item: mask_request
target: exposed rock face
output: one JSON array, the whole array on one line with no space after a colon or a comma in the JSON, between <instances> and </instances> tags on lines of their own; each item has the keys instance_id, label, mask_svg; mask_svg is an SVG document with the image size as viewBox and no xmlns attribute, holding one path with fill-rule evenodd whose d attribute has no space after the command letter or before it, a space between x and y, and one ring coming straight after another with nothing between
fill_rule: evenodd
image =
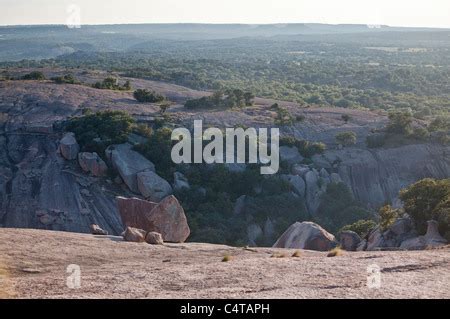
<instances>
[{"instance_id":1,"label":"exposed rock face","mask_svg":"<svg viewBox=\"0 0 450 319\"><path fill-rule=\"evenodd\" d=\"M83 170L84 171L90 173L94 176L102 176L106 175L108 168L105 162L99 157L97 153L93 153L83 152L78 154L78 161L80 166Z\"/></svg>"},{"instance_id":2,"label":"exposed rock face","mask_svg":"<svg viewBox=\"0 0 450 319\"><path fill-rule=\"evenodd\" d=\"M407 145L395 148L365 149L348 148L341 150L328 150L321 156L316 158L317 163L322 167L335 169L344 183L348 185L357 199L363 203L367 203L370 208L377 208L387 202L396 203L399 190L421 179L429 177L441 179L450 177L450 147L444 147L436 145L420 144L418 145Z\"/></svg>"},{"instance_id":3,"label":"exposed rock face","mask_svg":"<svg viewBox=\"0 0 450 319\"><path fill-rule=\"evenodd\" d=\"M125 231L123 235L124 240L130 242L144 242L146 237L146 233L144 230L136 228L130 227L126 227Z\"/></svg>"},{"instance_id":4,"label":"exposed rock face","mask_svg":"<svg viewBox=\"0 0 450 319\"><path fill-rule=\"evenodd\" d=\"M163 245L164 243L162 236L159 233L155 232L148 232L146 236L145 235L145 240L148 244L157 245Z\"/></svg>"},{"instance_id":5,"label":"exposed rock face","mask_svg":"<svg viewBox=\"0 0 450 319\"><path fill-rule=\"evenodd\" d=\"M119 234L123 227L115 202L114 190L97 179L80 173L76 162L68 162L58 155L59 144L56 136L41 134L18 134L14 131L7 132L0 139L0 224L5 227L43 229L74 232L91 233L90 225L94 223L100 225L110 234Z\"/></svg>"},{"instance_id":6,"label":"exposed rock face","mask_svg":"<svg viewBox=\"0 0 450 319\"><path fill-rule=\"evenodd\" d=\"M137 173L137 182L138 188L141 194L147 199L154 202L158 202L169 195L171 195L173 191L169 183L154 172L152 171L143 172Z\"/></svg>"},{"instance_id":7,"label":"exposed rock face","mask_svg":"<svg viewBox=\"0 0 450 319\"><path fill-rule=\"evenodd\" d=\"M311 222L301 222L303 223L296 222L287 229L274 245L275 248L293 248L310 250L327 251L335 247L337 243L334 236L315 223Z\"/></svg>"},{"instance_id":8,"label":"exposed rock face","mask_svg":"<svg viewBox=\"0 0 450 319\"><path fill-rule=\"evenodd\" d=\"M184 211L176 198L172 195L162 200L159 204L135 198L129 198L117 197L117 202L124 226L140 228L149 232L157 232L161 234L165 242L184 242L190 234L190 231Z\"/></svg>"},{"instance_id":9,"label":"exposed rock face","mask_svg":"<svg viewBox=\"0 0 450 319\"><path fill-rule=\"evenodd\" d=\"M370 251L379 249L385 247L386 247L386 243L382 233L380 229L376 228L369 234L367 242L366 250Z\"/></svg>"},{"instance_id":10,"label":"exposed rock face","mask_svg":"<svg viewBox=\"0 0 450 319\"><path fill-rule=\"evenodd\" d=\"M304 177L305 174L310 171L310 170L309 166L301 164L294 164L291 169L291 173L294 175L298 175Z\"/></svg>"},{"instance_id":11,"label":"exposed rock face","mask_svg":"<svg viewBox=\"0 0 450 319\"><path fill-rule=\"evenodd\" d=\"M252 224L247 227L247 231L248 243L250 246L257 246L257 240L263 237L263 231L259 225L255 224Z\"/></svg>"},{"instance_id":12,"label":"exposed rock face","mask_svg":"<svg viewBox=\"0 0 450 319\"><path fill-rule=\"evenodd\" d=\"M90 226L91 232L94 235L108 235L108 232L104 230L99 226L95 224L93 224Z\"/></svg>"},{"instance_id":13,"label":"exposed rock face","mask_svg":"<svg viewBox=\"0 0 450 319\"><path fill-rule=\"evenodd\" d=\"M301 176L297 175L282 175L281 178L286 181L291 185L293 191L298 195L304 198L306 190L306 186L305 182Z\"/></svg>"},{"instance_id":14,"label":"exposed rock face","mask_svg":"<svg viewBox=\"0 0 450 319\"><path fill-rule=\"evenodd\" d=\"M65 134L63 138L60 140L60 144L59 146L61 154L64 158L68 160L72 160L76 159L80 148L75 138L75 134L70 132Z\"/></svg>"},{"instance_id":15,"label":"exposed rock face","mask_svg":"<svg viewBox=\"0 0 450 319\"><path fill-rule=\"evenodd\" d=\"M155 171L154 163L152 163L140 154L132 150L132 145L127 143L125 144L113 145L107 148L105 152L106 157L111 163L114 169L116 169L122 178L125 183L133 193L140 193L138 188L137 177L137 173L148 171Z\"/></svg>"},{"instance_id":16,"label":"exposed rock face","mask_svg":"<svg viewBox=\"0 0 450 319\"><path fill-rule=\"evenodd\" d=\"M183 174L179 172L175 172L174 175L174 189L178 191L184 189L182 188L190 189L190 185L187 179Z\"/></svg>"},{"instance_id":17,"label":"exposed rock face","mask_svg":"<svg viewBox=\"0 0 450 319\"><path fill-rule=\"evenodd\" d=\"M346 250L347 251L356 251L357 248L361 242L361 240L360 236L356 233L352 231L342 231L340 235L340 242L342 249Z\"/></svg>"},{"instance_id":18,"label":"exposed rock face","mask_svg":"<svg viewBox=\"0 0 450 319\"><path fill-rule=\"evenodd\" d=\"M296 147L280 146L279 149L280 160L281 162L285 162L292 165L293 164L302 162L304 159L301 155Z\"/></svg>"},{"instance_id":19,"label":"exposed rock face","mask_svg":"<svg viewBox=\"0 0 450 319\"><path fill-rule=\"evenodd\" d=\"M305 197L308 210L311 214L315 214L320 204L320 197L325 191L319 187L319 177L317 171L310 171L305 174L306 191L306 195Z\"/></svg>"},{"instance_id":20,"label":"exposed rock face","mask_svg":"<svg viewBox=\"0 0 450 319\"><path fill-rule=\"evenodd\" d=\"M420 250L425 249L429 247L437 247L442 246L447 244L447 240L440 235L438 229L438 222L431 220L433 221L428 221L428 225L427 232L424 236L421 236L403 241L400 246L400 248L410 250Z\"/></svg>"},{"instance_id":21,"label":"exposed rock face","mask_svg":"<svg viewBox=\"0 0 450 319\"><path fill-rule=\"evenodd\" d=\"M234 206L233 211L234 215L238 215L242 213L244 211L246 203L247 196L245 195L241 195L241 196L237 198Z\"/></svg>"}]
</instances>

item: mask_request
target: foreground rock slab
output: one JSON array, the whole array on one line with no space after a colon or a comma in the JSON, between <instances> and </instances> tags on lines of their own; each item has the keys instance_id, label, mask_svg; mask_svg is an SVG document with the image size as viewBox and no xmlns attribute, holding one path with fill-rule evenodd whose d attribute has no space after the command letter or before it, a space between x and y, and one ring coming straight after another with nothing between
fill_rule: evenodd
<instances>
[{"instance_id":1,"label":"foreground rock slab","mask_svg":"<svg viewBox=\"0 0 450 319\"><path fill-rule=\"evenodd\" d=\"M183 242L188 238L190 231L184 211L176 198L172 195L163 199L160 203L156 203L136 198L130 198L118 197L116 198L120 215L125 226L139 228L149 232L157 232L161 234L164 241L178 243Z\"/></svg>"},{"instance_id":2,"label":"foreground rock slab","mask_svg":"<svg viewBox=\"0 0 450 319\"><path fill-rule=\"evenodd\" d=\"M420 251L368 252L349 252L334 258L326 258L326 252L302 251L299 258L290 258L296 250L269 248L247 249L201 243L154 245L125 242L114 236L98 237L86 234L25 229L0 229L0 267L7 275L0 286L0 295L13 298L184 298L192 299L243 298L259 299L274 298L435 298L450 299L450 274L448 269L450 248ZM76 263L80 265L83 277L81 289L68 289L66 283L66 269L69 263ZM381 289L368 289L367 284L367 266L377 264L381 271ZM286 254L286 258L270 258L273 253ZM234 257L228 263L221 262L225 254ZM34 273L24 272L23 269L37 269L42 271Z\"/></svg>"}]
</instances>

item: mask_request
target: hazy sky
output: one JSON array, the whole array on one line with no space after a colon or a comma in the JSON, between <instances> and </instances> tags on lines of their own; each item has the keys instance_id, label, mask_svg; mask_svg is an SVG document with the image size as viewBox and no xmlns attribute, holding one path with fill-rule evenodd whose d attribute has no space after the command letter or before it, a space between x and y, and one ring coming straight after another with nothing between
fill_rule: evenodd
<instances>
[{"instance_id":1,"label":"hazy sky","mask_svg":"<svg viewBox=\"0 0 450 319\"><path fill-rule=\"evenodd\" d=\"M173 23L182 22L205 23L248 23L252 24L267 23L291 23L308 22L331 23L383 24L395 26L409 26L450 27L450 0L295 0L140 0L0 0L0 25L23 24L65 24L68 18L67 12L69 5L74 4L80 7L81 24L140 23Z\"/></svg>"}]
</instances>

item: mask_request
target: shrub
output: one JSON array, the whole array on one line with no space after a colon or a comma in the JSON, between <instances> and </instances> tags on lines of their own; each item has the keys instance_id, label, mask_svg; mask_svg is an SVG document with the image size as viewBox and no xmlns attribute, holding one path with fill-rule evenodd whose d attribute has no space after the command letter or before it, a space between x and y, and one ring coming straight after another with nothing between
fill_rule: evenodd
<instances>
[{"instance_id":1,"label":"shrub","mask_svg":"<svg viewBox=\"0 0 450 319\"><path fill-rule=\"evenodd\" d=\"M282 126L287 125L292 125L294 121L292 116L288 110L284 108L278 108L277 110L277 114L275 118L275 124L278 125Z\"/></svg>"},{"instance_id":2,"label":"shrub","mask_svg":"<svg viewBox=\"0 0 450 319\"><path fill-rule=\"evenodd\" d=\"M131 89L130 82L126 81L124 85L122 87L119 83L119 79L112 77L107 77L101 82L97 82L91 86L94 88L100 89L117 90L127 91Z\"/></svg>"},{"instance_id":3,"label":"shrub","mask_svg":"<svg viewBox=\"0 0 450 319\"><path fill-rule=\"evenodd\" d=\"M171 178L173 173L173 169L176 165L172 162L171 155L172 143L171 136L172 132L169 128L163 127L154 131L151 135L148 142L145 144L139 144L134 149L141 153L147 158L154 163L158 173L163 177L167 179Z\"/></svg>"},{"instance_id":4,"label":"shrub","mask_svg":"<svg viewBox=\"0 0 450 319\"><path fill-rule=\"evenodd\" d=\"M341 119L342 117L342 119L345 123L349 123L348 122L351 118L351 116L347 114L342 114Z\"/></svg>"},{"instance_id":5,"label":"shrub","mask_svg":"<svg viewBox=\"0 0 450 319\"><path fill-rule=\"evenodd\" d=\"M312 156L317 154L321 154L326 150L326 146L324 143L318 142L312 142L304 140L297 139L293 137L281 137L279 143L280 141L280 146L283 146L296 147L301 155L308 158L312 157Z\"/></svg>"},{"instance_id":6,"label":"shrub","mask_svg":"<svg viewBox=\"0 0 450 319\"><path fill-rule=\"evenodd\" d=\"M348 225L347 225L341 228L339 232L348 231L352 231L356 233L362 238L366 237L370 231L376 227L377 225L375 221L371 220L360 220L352 224Z\"/></svg>"},{"instance_id":7,"label":"shrub","mask_svg":"<svg viewBox=\"0 0 450 319\"><path fill-rule=\"evenodd\" d=\"M326 192L321 197L319 208L317 209L316 216L316 221L323 227L333 233L335 233L344 226L355 222L359 220L369 218L371 214L358 203L354 198L349 188L343 183L333 183L328 184Z\"/></svg>"},{"instance_id":8,"label":"shrub","mask_svg":"<svg viewBox=\"0 0 450 319\"><path fill-rule=\"evenodd\" d=\"M301 257L301 252L298 250L296 250L292 255L292 257L296 258Z\"/></svg>"},{"instance_id":9,"label":"shrub","mask_svg":"<svg viewBox=\"0 0 450 319\"><path fill-rule=\"evenodd\" d=\"M109 145L114 144L118 144L126 142L129 134L130 134L135 120L127 113L122 111L102 111L104 112L88 113L84 116L69 119L66 124L65 131L70 131L75 133L77 140L83 151L95 151L101 156L103 156L105 148ZM93 141L98 139L100 141Z\"/></svg>"},{"instance_id":10,"label":"shrub","mask_svg":"<svg viewBox=\"0 0 450 319\"><path fill-rule=\"evenodd\" d=\"M55 77L51 78L51 80L58 84L79 84L80 82L76 80L74 76L71 74L66 75L57 77Z\"/></svg>"},{"instance_id":11,"label":"shrub","mask_svg":"<svg viewBox=\"0 0 450 319\"><path fill-rule=\"evenodd\" d=\"M400 210L398 209L394 209L389 205L385 205L379 209L379 214L380 222L379 220L380 227L383 231L390 227L397 219L400 215Z\"/></svg>"},{"instance_id":12,"label":"shrub","mask_svg":"<svg viewBox=\"0 0 450 319\"><path fill-rule=\"evenodd\" d=\"M328 252L327 257L334 257L343 255L343 250L341 248L337 247Z\"/></svg>"},{"instance_id":13,"label":"shrub","mask_svg":"<svg viewBox=\"0 0 450 319\"><path fill-rule=\"evenodd\" d=\"M428 129L430 132L441 131L446 131L450 130L450 117L448 117L438 116L440 117L436 117L429 125Z\"/></svg>"},{"instance_id":14,"label":"shrub","mask_svg":"<svg viewBox=\"0 0 450 319\"><path fill-rule=\"evenodd\" d=\"M439 222L439 228L442 234L445 234L450 231L449 216L450 212L449 208L450 194L450 179L445 179L439 180L427 178L419 181L400 191L400 198L404 203L404 210L413 220L420 233L425 233L427 226L426 222L429 220L435 220Z\"/></svg>"},{"instance_id":15,"label":"shrub","mask_svg":"<svg viewBox=\"0 0 450 319\"><path fill-rule=\"evenodd\" d=\"M415 128L412 134L412 137L418 140L425 140L429 138L430 136L430 135L429 131L425 128L421 127L416 127L418 128Z\"/></svg>"},{"instance_id":16,"label":"shrub","mask_svg":"<svg viewBox=\"0 0 450 319\"><path fill-rule=\"evenodd\" d=\"M390 133L398 134L407 135L411 134L412 130L412 122L413 120L411 112L407 111L393 111L388 114L389 121L387 127L387 131Z\"/></svg>"},{"instance_id":17,"label":"shrub","mask_svg":"<svg viewBox=\"0 0 450 319\"><path fill-rule=\"evenodd\" d=\"M144 103L157 103L161 102L165 100L165 97L153 91L151 91L144 89L138 89L134 91L133 95L135 99L139 102Z\"/></svg>"},{"instance_id":18,"label":"shrub","mask_svg":"<svg viewBox=\"0 0 450 319\"><path fill-rule=\"evenodd\" d=\"M228 262L232 260L232 256L231 256L227 254L227 255L224 256L222 260L222 262Z\"/></svg>"},{"instance_id":19,"label":"shrub","mask_svg":"<svg viewBox=\"0 0 450 319\"><path fill-rule=\"evenodd\" d=\"M38 71L34 71L30 73L23 76L22 79L25 80L45 80L46 78L44 74L42 72Z\"/></svg>"},{"instance_id":20,"label":"shrub","mask_svg":"<svg viewBox=\"0 0 450 319\"><path fill-rule=\"evenodd\" d=\"M355 133L350 131L346 132L343 132L339 133L335 136L336 140L337 143L342 145L343 146L348 146L356 144L356 142L357 138Z\"/></svg>"}]
</instances>

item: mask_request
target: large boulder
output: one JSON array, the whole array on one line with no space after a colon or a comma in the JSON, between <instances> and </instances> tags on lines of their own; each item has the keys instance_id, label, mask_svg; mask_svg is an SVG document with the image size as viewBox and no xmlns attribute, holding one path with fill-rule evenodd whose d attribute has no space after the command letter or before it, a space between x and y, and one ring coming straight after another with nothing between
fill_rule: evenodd
<instances>
[{"instance_id":1,"label":"large boulder","mask_svg":"<svg viewBox=\"0 0 450 319\"><path fill-rule=\"evenodd\" d=\"M156 203L135 198L131 198L117 197L117 201L120 215L125 226L133 227L142 229L148 232L157 232L161 234L165 242L183 242L188 238L190 231L184 211L176 198L172 194L162 200L160 203Z\"/></svg>"},{"instance_id":2,"label":"large boulder","mask_svg":"<svg viewBox=\"0 0 450 319\"><path fill-rule=\"evenodd\" d=\"M164 198L172 194L173 192L172 188L168 182L153 171L146 171L137 173L137 182L138 188L141 194L147 199L154 202L160 202Z\"/></svg>"},{"instance_id":3,"label":"large boulder","mask_svg":"<svg viewBox=\"0 0 450 319\"><path fill-rule=\"evenodd\" d=\"M80 149L79 145L76 140L75 135L75 134L71 132L67 132L60 141L59 148L61 154L65 159L69 160L73 160L77 158L78 153Z\"/></svg>"},{"instance_id":4,"label":"large boulder","mask_svg":"<svg viewBox=\"0 0 450 319\"><path fill-rule=\"evenodd\" d=\"M127 143L125 144L111 145L106 149L105 153L106 157L111 163L113 168L117 170L122 179L131 191L135 193L140 193L139 190L137 180L137 173L148 171L155 171L154 164L140 154L132 150L132 145Z\"/></svg>"},{"instance_id":5,"label":"large boulder","mask_svg":"<svg viewBox=\"0 0 450 319\"><path fill-rule=\"evenodd\" d=\"M361 242L361 237L356 233L352 231L342 231L340 235L340 240L341 248L347 251L356 251L358 247Z\"/></svg>"},{"instance_id":6,"label":"large boulder","mask_svg":"<svg viewBox=\"0 0 450 319\"><path fill-rule=\"evenodd\" d=\"M432 248L442 246L447 244L447 240L440 235L438 229L438 223L433 220L427 222L428 225L427 232L424 236L420 236L403 241L400 246L401 249L412 250L422 250L428 248Z\"/></svg>"},{"instance_id":7,"label":"large boulder","mask_svg":"<svg viewBox=\"0 0 450 319\"><path fill-rule=\"evenodd\" d=\"M367 244L366 250L369 251L378 250L382 248L386 247L386 243L382 233L379 227L377 227L368 235Z\"/></svg>"},{"instance_id":8,"label":"large boulder","mask_svg":"<svg viewBox=\"0 0 450 319\"><path fill-rule=\"evenodd\" d=\"M278 248L286 248L301 249L323 251L327 251L337 246L337 244L334 236L315 223L311 222L296 222L288 228L276 242L273 247Z\"/></svg>"},{"instance_id":9,"label":"large boulder","mask_svg":"<svg viewBox=\"0 0 450 319\"><path fill-rule=\"evenodd\" d=\"M103 176L107 174L107 173L108 168L105 162L99 157L97 153L82 152L78 154L78 160L79 164L83 171L90 173L95 176Z\"/></svg>"},{"instance_id":10,"label":"large boulder","mask_svg":"<svg viewBox=\"0 0 450 319\"><path fill-rule=\"evenodd\" d=\"M174 181L173 188L178 191L184 189L190 189L190 185L187 179L183 174L179 172L175 172L174 175Z\"/></svg>"},{"instance_id":11,"label":"large boulder","mask_svg":"<svg viewBox=\"0 0 450 319\"><path fill-rule=\"evenodd\" d=\"M146 236L145 235L145 240L148 244L157 245L163 245L164 243L162 236L159 233L155 232L148 232Z\"/></svg>"},{"instance_id":12,"label":"large boulder","mask_svg":"<svg viewBox=\"0 0 450 319\"><path fill-rule=\"evenodd\" d=\"M92 224L91 226L90 224L90 229L92 234L95 235L104 235L102 236L108 235L108 233L107 231L102 229L101 227L96 224Z\"/></svg>"},{"instance_id":13,"label":"large boulder","mask_svg":"<svg viewBox=\"0 0 450 319\"><path fill-rule=\"evenodd\" d=\"M285 162L291 165L293 164L302 162L305 159L301 155L296 147L281 146L280 148L279 146L279 152L280 160L281 162Z\"/></svg>"},{"instance_id":14,"label":"large boulder","mask_svg":"<svg viewBox=\"0 0 450 319\"><path fill-rule=\"evenodd\" d=\"M289 183L292 188L293 191L301 197L303 198L305 195L306 190L306 186L305 182L301 176L297 175L281 175L282 179Z\"/></svg>"},{"instance_id":15,"label":"large boulder","mask_svg":"<svg viewBox=\"0 0 450 319\"><path fill-rule=\"evenodd\" d=\"M123 235L124 240L130 242L144 242L146 237L146 233L144 230L136 228L131 227L127 227L124 232Z\"/></svg>"}]
</instances>

